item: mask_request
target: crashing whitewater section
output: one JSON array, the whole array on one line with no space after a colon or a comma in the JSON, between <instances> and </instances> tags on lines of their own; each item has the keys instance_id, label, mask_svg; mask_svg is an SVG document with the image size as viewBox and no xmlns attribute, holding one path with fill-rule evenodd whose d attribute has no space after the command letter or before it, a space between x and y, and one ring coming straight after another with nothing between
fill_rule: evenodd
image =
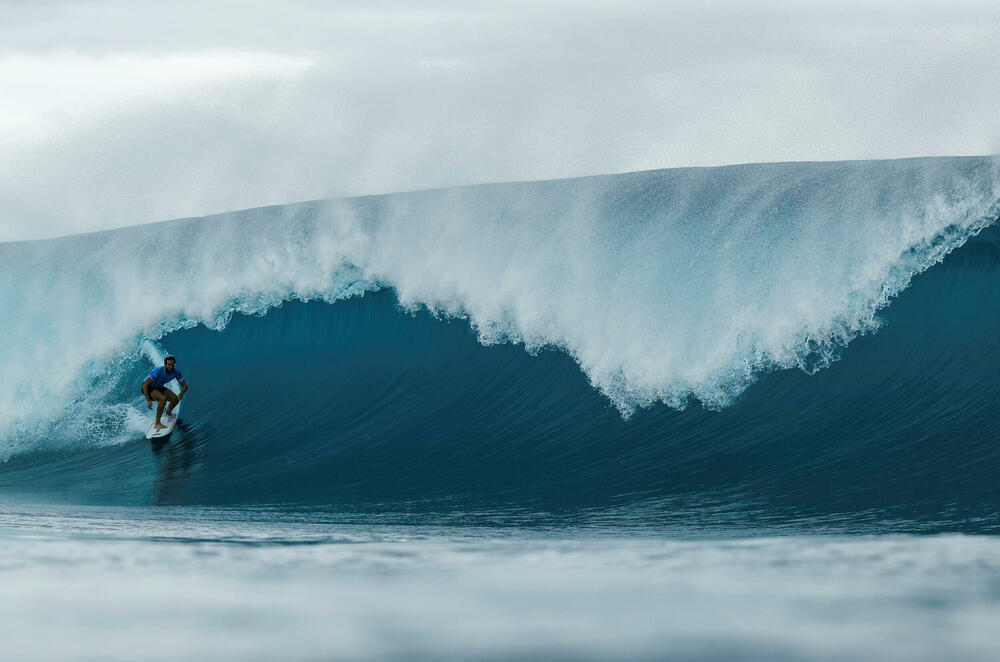
<instances>
[{"instance_id":1,"label":"crashing whitewater section","mask_svg":"<svg viewBox=\"0 0 1000 662\"><path fill-rule=\"evenodd\" d=\"M693 399L710 408L725 407L762 373L779 367L822 368L851 338L878 328L877 312L920 273L997 218L1000 195L1000 157L963 157L827 163L788 163L655 171L555 181L489 185L278 206L42 241L0 244L0 361L10 396L0 403L0 437L6 449L31 443L62 416L67 402L122 364L140 359L142 343L181 327L204 324L221 330L235 311L260 314L288 299L335 301L384 286L394 287L402 304L469 319L483 343L522 341L529 350L554 346L572 354L595 386L625 414L658 401L681 409ZM127 405L104 402L112 415L126 416Z\"/></svg>"}]
</instances>

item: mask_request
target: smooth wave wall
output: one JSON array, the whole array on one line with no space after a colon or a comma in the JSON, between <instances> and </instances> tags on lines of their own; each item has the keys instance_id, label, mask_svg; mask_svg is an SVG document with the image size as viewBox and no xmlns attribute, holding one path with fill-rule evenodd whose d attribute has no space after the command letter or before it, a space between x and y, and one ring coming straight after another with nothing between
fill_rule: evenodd
<instances>
[{"instance_id":1,"label":"smooth wave wall","mask_svg":"<svg viewBox=\"0 0 1000 662\"><path fill-rule=\"evenodd\" d=\"M548 182L494 185L283 206L51 240L0 244L0 360L11 397L0 403L0 436L3 458L25 449L122 440L134 433L143 413L116 397L121 378L156 353L145 341L198 323L222 329L234 312L261 313L288 299L335 301L390 285L405 307L425 306L439 315L467 318L482 343L517 340L530 350L557 347L577 361L590 383L624 415L661 400L677 410L696 400L709 408L725 408L763 372L790 366L812 371L829 364L848 340L878 327L877 311L921 272L997 218L998 162L996 156L861 162L767 164L718 168L669 170Z\"/></svg>"}]
</instances>

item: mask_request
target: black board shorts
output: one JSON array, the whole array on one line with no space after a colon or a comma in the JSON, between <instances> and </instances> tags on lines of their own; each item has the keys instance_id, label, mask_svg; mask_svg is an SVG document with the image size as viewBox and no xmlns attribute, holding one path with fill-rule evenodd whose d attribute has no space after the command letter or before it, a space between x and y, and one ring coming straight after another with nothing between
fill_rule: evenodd
<instances>
[{"instance_id":1,"label":"black board shorts","mask_svg":"<svg viewBox=\"0 0 1000 662\"><path fill-rule=\"evenodd\" d=\"M166 386L156 386L150 385L149 390L150 396L155 391L159 391L164 392L167 390ZM142 385L140 385L140 392L145 396Z\"/></svg>"}]
</instances>

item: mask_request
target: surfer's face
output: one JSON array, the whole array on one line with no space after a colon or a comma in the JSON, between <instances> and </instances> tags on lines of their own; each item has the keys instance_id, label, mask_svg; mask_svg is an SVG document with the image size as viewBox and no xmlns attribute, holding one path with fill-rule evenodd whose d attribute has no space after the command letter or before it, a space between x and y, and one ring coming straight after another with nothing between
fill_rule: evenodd
<instances>
[{"instance_id":1,"label":"surfer's face","mask_svg":"<svg viewBox=\"0 0 1000 662\"><path fill-rule=\"evenodd\" d=\"M173 370L175 363L174 361L165 361L164 365L166 370L169 371L173 371Z\"/></svg>"}]
</instances>

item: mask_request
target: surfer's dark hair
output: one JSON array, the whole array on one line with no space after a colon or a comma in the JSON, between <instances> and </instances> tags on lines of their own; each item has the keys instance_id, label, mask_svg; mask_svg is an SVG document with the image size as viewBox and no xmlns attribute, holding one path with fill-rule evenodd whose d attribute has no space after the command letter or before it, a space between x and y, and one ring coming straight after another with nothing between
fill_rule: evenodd
<instances>
[{"instance_id":1,"label":"surfer's dark hair","mask_svg":"<svg viewBox=\"0 0 1000 662\"><path fill-rule=\"evenodd\" d=\"M175 356L169 355L163 358L164 362L171 360L176 362Z\"/></svg>"}]
</instances>

